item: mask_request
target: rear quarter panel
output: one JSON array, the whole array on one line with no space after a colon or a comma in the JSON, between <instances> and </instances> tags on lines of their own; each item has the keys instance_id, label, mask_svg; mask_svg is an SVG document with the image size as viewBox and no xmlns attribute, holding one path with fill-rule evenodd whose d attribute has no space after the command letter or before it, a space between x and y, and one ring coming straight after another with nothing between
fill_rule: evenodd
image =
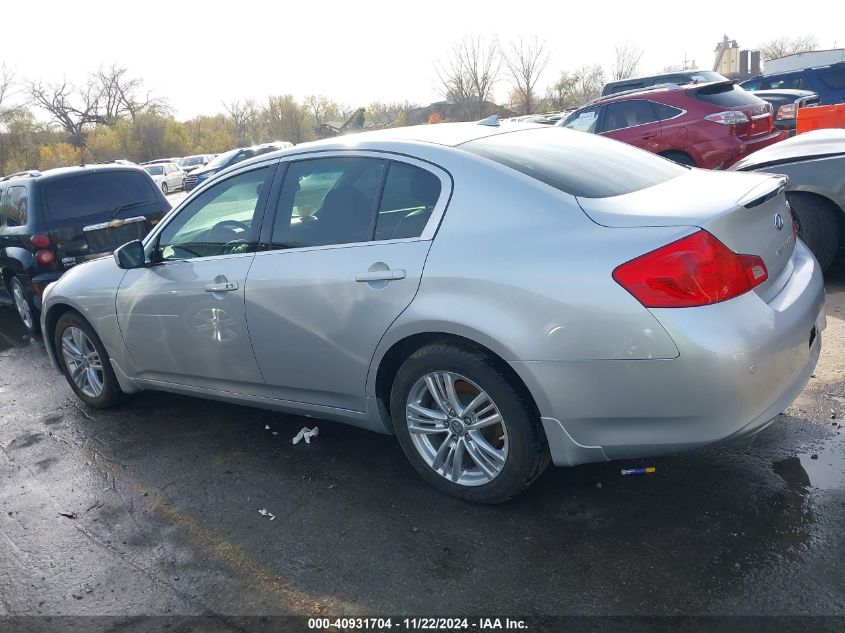
<instances>
[{"instance_id":1,"label":"rear quarter panel","mask_svg":"<svg viewBox=\"0 0 845 633\"><path fill-rule=\"evenodd\" d=\"M613 267L690 231L684 227L671 227L616 230L598 226L583 213L574 198L520 173L480 158L454 165L443 165L453 176L455 183L452 198L429 254L417 296L386 333L375 354L374 366L393 344L410 335L429 332L453 334L471 339L491 349L505 360L557 360L675 358L678 349L653 316L611 278ZM375 371L370 372L369 391L371 395Z\"/></svg>"}]
</instances>

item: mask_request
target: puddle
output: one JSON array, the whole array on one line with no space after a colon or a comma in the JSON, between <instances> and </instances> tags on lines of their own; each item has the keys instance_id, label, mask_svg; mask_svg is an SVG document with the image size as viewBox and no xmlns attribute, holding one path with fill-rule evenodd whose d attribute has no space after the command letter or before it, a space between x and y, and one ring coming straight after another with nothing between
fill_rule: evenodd
<instances>
[{"instance_id":1,"label":"puddle","mask_svg":"<svg viewBox=\"0 0 845 633\"><path fill-rule=\"evenodd\" d=\"M836 435L823 445L792 457L772 463L774 472L783 478L792 490L800 490L811 488L825 490L845 488L845 437L841 433Z\"/></svg>"}]
</instances>

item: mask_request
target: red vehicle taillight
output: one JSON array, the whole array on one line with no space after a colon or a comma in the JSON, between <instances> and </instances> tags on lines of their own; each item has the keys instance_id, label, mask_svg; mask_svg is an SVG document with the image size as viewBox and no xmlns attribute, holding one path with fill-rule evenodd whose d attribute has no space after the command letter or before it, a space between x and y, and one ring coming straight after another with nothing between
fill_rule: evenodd
<instances>
[{"instance_id":1,"label":"red vehicle taillight","mask_svg":"<svg viewBox=\"0 0 845 633\"><path fill-rule=\"evenodd\" d=\"M47 248L50 244L50 240L48 236L43 234L34 234L31 239L32 244L37 248Z\"/></svg>"},{"instance_id":2,"label":"red vehicle taillight","mask_svg":"<svg viewBox=\"0 0 845 633\"><path fill-rule=\"evenodd\" d=\"M661 307L676 308L708 305L730 299L745 293L768 280L768 272L765 264L759 256L736 254L708 232L701 230L691 235L622 264L613 271L613 279L629 292L646 307Z\"/></svg>"},{"instance_id":3,"label":"red vehicle taillight","mask_svg":"<svg viewBox=\"0 0 845 633\"><path fill-rule=\"evenodd\" d=\"M736 125L750 122L748 117L744 112L730 110L707 115L703 118L707 120L725 125Z\"/></svg>"},{"instance_id":4,"label":"red vehicle taillight","mask_svg":"<svg viewBox=\"0 0 845 633\"><path fill-rule=\"evenodd\" d=\"M53 252L47 249L43 249L36 252L36 259L39 264L46 265L53 263L55 260L55 256Z\"/></svg>"}]
</instances>

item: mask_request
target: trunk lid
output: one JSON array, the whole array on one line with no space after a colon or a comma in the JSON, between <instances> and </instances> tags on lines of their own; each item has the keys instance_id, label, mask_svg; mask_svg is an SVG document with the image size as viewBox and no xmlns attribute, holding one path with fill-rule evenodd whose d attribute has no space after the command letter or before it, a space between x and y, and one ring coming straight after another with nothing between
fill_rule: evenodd
<instances>
[{"instance_id":1,"label":"trunk lid","mask_svg":"<svg viewBox=\"0 0 845 633\"><path fill-rule=\"evenodd\" d=\"M768 272L768 280L754 289L764 299L777 292L791 272L789 265L795 246L791 214L783 189L787 177L762 174L723 172L691 169L689 173L656 186L619 196L606 198L578 198L579 203L586 214L599 225L616 228L626 228L656 226L690 226L706 230L737 254L759 255L763 260Z\"/></svg>"}]
</instances>

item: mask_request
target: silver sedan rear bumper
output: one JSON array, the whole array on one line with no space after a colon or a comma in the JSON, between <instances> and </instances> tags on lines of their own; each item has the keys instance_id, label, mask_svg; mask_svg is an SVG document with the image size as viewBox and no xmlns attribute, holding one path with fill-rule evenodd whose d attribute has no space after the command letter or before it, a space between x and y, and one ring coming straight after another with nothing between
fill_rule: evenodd
<instances>
[{"instance_id":1,"label":"silver sedan rear bumper","mask_svg":"<svg viewBox=\"0 0 845 633\"><path fill-rule=\"evenodd\" d=\"M825 327L823 279L817 264L805 246L799 242L791 261L792 271L777 295L766 300L751 292L729 301L700 308L651 310L681 350L678 358L663 360L603 360L572 362L514 362L510 364L525 381L537 401L555 465L567 465L611 459L652 456L675 453L754 434L765 427L796 398L806 384L818 361L822 331Z\"/></svg>"}]
</instances>

